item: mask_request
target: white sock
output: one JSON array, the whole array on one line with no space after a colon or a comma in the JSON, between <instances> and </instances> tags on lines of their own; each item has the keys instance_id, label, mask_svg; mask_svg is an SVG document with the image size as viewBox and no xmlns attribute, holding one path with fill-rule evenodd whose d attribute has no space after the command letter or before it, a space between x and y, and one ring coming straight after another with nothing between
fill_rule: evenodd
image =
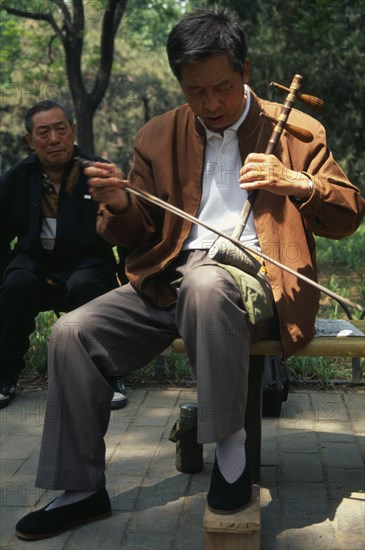
<instances>
[{"instance_id":1,"label":"white sock","mask_svg":"<svg viewBox=\"0 0 365 550\"><path fill-rule=\"evenodd\" d=\"M47 511L53 509L63 506L69 505L87 498L93 494L98 491L92 490L94 491L66 491L61 495L49 504L46 509Z\"/></svg>"},{"instance_id":2,"label":"white sock","mask_svg":"<svg viewBox=\"0 0 365 550\"><path fill-rule=\"evenodd\" d=\"M246 466L246 458L245 447L246 433L244 428L241 429L227 436L218 442L216 448L216 455L219 468L226 481L229 483L234 483L240 476L243 472Z\"/></svg>"}]
</instances>

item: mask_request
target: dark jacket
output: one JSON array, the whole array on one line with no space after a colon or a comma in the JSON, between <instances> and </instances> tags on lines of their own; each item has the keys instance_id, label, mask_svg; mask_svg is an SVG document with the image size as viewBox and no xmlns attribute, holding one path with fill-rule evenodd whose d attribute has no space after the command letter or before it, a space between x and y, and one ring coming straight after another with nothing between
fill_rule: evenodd
<instances>
[{"instance_id":1,"label":"dark jacket","mask_svg":"<svg viewBox=\"0 0 365 550\"><path fill-rule=\"evenodd\" d=\"M96 220L98 204L90 199L86 178L81 171L76 183L71 191L67 191L65 183L73 164L67 167L59 195L57 217L57 230L54 250L50 253L44 252L40 242L40 234L42 219L41 209L42 189L42 167L36 155L32 154L8 170L0 179L0 281L4 271L16 268L23 268L36 272L40 270L59 274L61 280L67 278L68 274L78 269L100 265L107 266L116 271L115 260L112 247L96 234ZM75 146L73 154L91 160L104 160L98 157L88 155ZM10 244L17 237L14 250L10 250Z\"/></svg>"}]
</instances>

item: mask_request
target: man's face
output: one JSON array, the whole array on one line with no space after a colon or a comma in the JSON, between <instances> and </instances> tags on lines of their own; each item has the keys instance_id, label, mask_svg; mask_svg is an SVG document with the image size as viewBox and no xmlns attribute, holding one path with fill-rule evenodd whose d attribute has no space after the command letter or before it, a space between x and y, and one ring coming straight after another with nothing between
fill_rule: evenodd
<instances>
[{"instance_id":1,"label":"man's face","mask_svg":"<svg viewBox=\"0 0 365 550\"><path fill-rule=\"evenodd\" d=\"M181 88L193 112L202 119L209 129L219 132L224 130L236 122L243 112L245 105L243 86L249 79L249 60L245 63L243 77L236 71L225 54L218 54L200 63L181 65Z\"/></svg>"},{"instance_id":2,"label":"man's face","mask_svg":"<svg viewBox=\"0 0 365 550\"><path fill-rule=\"evenodd\" d=\"M31 134L27 133L25 136L29 145L34 151L45 168L58 169L62 169L65 165L72 158L76 129L75 124L71 126L61 108L54 108L47 111L42 111L35 114L32 119L33 125L33 129Z\"/></svg>"}]
</instances>

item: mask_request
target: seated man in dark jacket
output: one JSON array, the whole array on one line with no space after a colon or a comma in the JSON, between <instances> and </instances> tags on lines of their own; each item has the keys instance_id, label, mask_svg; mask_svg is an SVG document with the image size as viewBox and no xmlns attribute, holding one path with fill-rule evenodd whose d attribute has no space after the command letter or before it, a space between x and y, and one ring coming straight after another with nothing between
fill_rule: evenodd
<instances>
[{"instance_id":1,"label":"seated man in dark jacket","mask_svg":"<svg viewBox=\"0 0 365 550\"><path fill-rule=\"evenodd\" d=\"M0 182L0 408L6 407L15 393L19 373L24 367L24 356L29 346L29 336L35 328L35 318L41 310L70 311L118 286L116 275L117 267L112 247L96 234L96 220L98 204L91 199L86 179L73 157L80 156L93 160L98 159L86 154L74 145L76 129L71 112L65 107L53 101L46 100L36 104L28 110L25 121L27 142L33 151L31 155L19 162L4 174ZM110 380L115 390L111 408L121 408L127 403L123 381L120 376ZM11 251L11 242L17 238L15 246Z\"/></svg>"}]
</instances>

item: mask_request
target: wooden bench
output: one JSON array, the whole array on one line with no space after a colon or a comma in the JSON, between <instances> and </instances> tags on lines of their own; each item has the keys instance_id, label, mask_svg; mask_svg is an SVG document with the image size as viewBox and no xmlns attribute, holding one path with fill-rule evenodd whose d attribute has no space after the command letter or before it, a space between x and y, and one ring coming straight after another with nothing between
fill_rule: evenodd
<instances>
[{"instance_id":1,"label":"wooden bench","mask_svg":"<svg viewBox=\"0 0 365 550\"><path fill-rule=\"evenodd\" d=\"M318 337L314 337L308 344L295 354L298 356L308 356L347 357L364 357L365 349L365 342L363 338L356 336L337 337L335 336L322 336ZM282 348L280 340L259 340L251 345L250 354L255 356L268 355L282 355ZM172 348L175 353L186 353L183 339L175 339ZM364 333L365 329L365 319L360 320L353 320L347 321ZM331 318L328 322L335 325L340 322Z\"/></svg>"},{"instance_id":2,"label":"wooden bench","mask_svg":"<svg viewBox=\"0 0 365 550\"><path fill-rule=\"evenodd\" d=\"M281 342L276 340L260 340L251 345L250 352L249 387L245 425L247 436L246 445L253 483L259 481L260 475L261 440L262 405L262 375L265 357L267 355L282 356ZM357 336L316 336L308 344L295 354L296 356L327 357L350 357L358 361L358 370L360 362L358 358L365 357L365 337ZM175 339L171 349L176 353L185 353L185 347L182 339ZM348 321L355 327L365 334L365 319ZM329 323L338 324L341 322L331 319Z\"/></svg>"}]
</instances>

